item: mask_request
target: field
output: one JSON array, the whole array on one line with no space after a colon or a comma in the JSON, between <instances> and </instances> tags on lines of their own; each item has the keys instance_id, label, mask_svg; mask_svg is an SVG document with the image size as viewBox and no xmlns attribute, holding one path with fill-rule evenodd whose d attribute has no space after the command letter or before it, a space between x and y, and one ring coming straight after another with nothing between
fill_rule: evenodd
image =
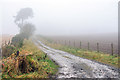
<instances>
[{"instance_id":1,"label":"field","mask_svg":"<svg viewBox=\"0 0 120 80\"><path fill-rule=\"evenodd\" d=\"M88 59L103 63L109 65L113 66L114 67L118 67L118 60L119 56L115 54L111 55L112 54L108 54L101 52L93 51L89 50L81 49L73 47L63 45L54 43L53 44L52 40L44 37L42 38L39 37L38 39L39 39L45 44L53 48L68 52L74 55L82 57Z\"/></svg>"},{"instance_id":2,"label":"field","mask_svg":"<svg viewBox=\"0 0 120 80\"><path fill-rule=\"evenodd\" d=\"M89 43L89 50L93 51L97 51L97 43L99 43L99 51L102 52L110 54L112 53L111 47L111 43L113 43L113 53L116 54L118 53L118 38L116 34L109 34L111 35L106 35L102 36L104 35L92 36L94 35L90 36L85 35L87 36L46 36L47 38L53 40L55 43L60 44L66 45L77 48L80 48L80 41L81 43L81 48L84 49L88 50L88 41Z\"/></svg>"},{"instance_id":3,"label":"field","mask_svg":"<svg viewBox=\"0 0 120 80\"><path fill-rule=\"evenodd\" d=\"M2 34L4 35L0 35L0 45L5 44L5 41L7 44L10 40L11 42L11 40L14 35L12 35Z\"/></svg>"}]
</instances>

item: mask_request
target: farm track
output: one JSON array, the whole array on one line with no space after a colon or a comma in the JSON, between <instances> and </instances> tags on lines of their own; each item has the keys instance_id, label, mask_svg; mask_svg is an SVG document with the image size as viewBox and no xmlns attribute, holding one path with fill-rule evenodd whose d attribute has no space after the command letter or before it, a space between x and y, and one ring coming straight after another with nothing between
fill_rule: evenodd
<instances>
[{"instance_id":1,"label":"farm track","mask_svg":"<svg viewBox=\"0 0 120 80\"><path fill-rule=\"evenodd\" d=\"M118 69L116 69L112 67L102 64L86 59L84 59L80 57L78 57L63 51L54 49L43 44L41 41L37 40L34 43L44 52L52 59L60 66L57 74L57 78L118 78Z\"/></svg>"}]
</instances>

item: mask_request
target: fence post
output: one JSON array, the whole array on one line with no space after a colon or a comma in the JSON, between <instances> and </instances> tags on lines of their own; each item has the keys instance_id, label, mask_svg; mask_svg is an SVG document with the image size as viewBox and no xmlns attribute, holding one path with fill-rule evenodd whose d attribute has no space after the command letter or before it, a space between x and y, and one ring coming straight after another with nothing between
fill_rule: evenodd
<instances>
[{"instance_id":1,"label":"fence post","mask_svg":"<svg viewBox=\"0 0 120 80\"><path fill-rule=\"evenodd\" d=\"M88 43L88 51L89 49L89 41Z\"/></svg>"},{"instance_id":2,"label":"fence post","mask_svg":"<svg viewBox=\"0 0 120 80\"><path fill-rule=\"evenodd\" d=\"M111 43L111 52L113 56L113 43Z\"/></svg>"},{"instance_id":3,"label":"fence post","mask_svg":"<svg viewBox=\"0 0 120 80\"><path fill-rule=\"evenodd\" d=\"M56 39L56 43L57 45L57 41Z\"/></svg>"},{"instance_id":4,"label":"fence post","mask_svg":"<svg viewBox=\"0 0 120 80\"><path fill-rule=\"evenodd\" d=\"M81 40L80 42L80 50L81 48Z\"/></svg>"},{"instance_id":5,"label":"fence post","mask_svg":"<svg viewBox=\"0 0 120 80\"><path fill-rule=\"evenodd\" d=\"M57 41L56 39L56 43L57 45Z\"/></svg>"},{"instance_id":6,"label":"fence post","mask_svg":"<svg viewBox=\"0 0 120 80\"><path fill-rule=\"evenodd\" d=\"M75 40L74 42L74 49L75 47Z\"/></svg>"},{"instance_id":7,"label":"fence post","mask_svg":"<svg viewBox=\"0 0 120 80\"><path fill-rule=\"evenodd\" d=\"M58 41L56 39L56 44L58 44Z\"/></svg>"},{"instance_id":8,"label":"fence post","mask_svg":"<svg viewBox=\"0 0 120 80\"><path fill-rule=\"evenodd\" d=\"M69 41L69 47L70 45L70 39Z\"/></svg>"},{"instance_id":9,"label":"fence post","mask_svg":"<svg viewBox=\"0 0 120 80\"><path fill-rule=\"evenodd\" d=\"M59 39L59 43L60 45L60 41Z\"/></svg>"},{"instance_id":10,"label":"fence post","mask_svg":"<svg viewBox=\"0 0 120 80\"><path fill-rule=\"evenodd\" d=\"M97 43L97 52L99 52L99 43Z\"/></svg>"},{"instance_id":11,"label":"fence post","mask_svg":"<svg viewBox=\"0 0 120 80\"><path fill-rule=\"evenodd\" d=\"M59 45L59 41L58 39L58 43Z\"/></svg>"},{"instance_id":12,"label":"fence post","mask_svg":"<svg viewBox=\"0 0 120 80\"><path fill-rule=\"evenodd\" d=\"M65 41L65 47L66 45L66 39Z\"/></svg>"}]
</instances>

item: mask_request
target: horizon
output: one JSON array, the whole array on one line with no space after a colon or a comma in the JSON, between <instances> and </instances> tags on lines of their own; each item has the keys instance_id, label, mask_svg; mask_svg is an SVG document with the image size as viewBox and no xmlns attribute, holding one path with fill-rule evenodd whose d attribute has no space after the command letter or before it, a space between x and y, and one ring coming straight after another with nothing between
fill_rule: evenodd
<instances>
[{"instance_id":1,"label":"horizon","mask_svg":"<svg viewBox=\"0 0 120 80\"><path fill-rule=\"evenodd\" d=\"M23 0L10 0L12 1L6 0L2 0L0 4L1 9L0 12L1 12L0 17L2 23L0 23L0 26L2 26L0 30L2 30L0 34L15 34L19 33L19 29L15 23L14 24L14 20L13 16L15 16L18 11L22 8L24 8L28 7L32 8L34 13L34 17L31 19L28 20L33 23L36 27L36 34L47 35L51 36L68 35L84 35L105 34L118 33L118 0L90 0L92 1L87 0L81 1L77 0L73 1L71 0L67 1L69 0L62 1L64 0L58 1L53 0L49 1L45 1L29 0L31 1ZM15 5L16 7L13 6Z\"/></svg>"}]
</instances>

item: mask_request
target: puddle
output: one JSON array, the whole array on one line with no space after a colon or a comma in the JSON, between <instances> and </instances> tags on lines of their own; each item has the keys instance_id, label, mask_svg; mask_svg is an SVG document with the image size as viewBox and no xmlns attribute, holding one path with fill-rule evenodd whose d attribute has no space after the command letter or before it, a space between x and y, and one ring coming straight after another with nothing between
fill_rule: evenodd
<instances>
[{"instance_id":1,"label":"puddle","mask_svg":"<svg viewBox=\"0 0 120 80\"><path fill-rule=\"evenodd\" d=\"M62 56L69 59L73 59L67 56Z\"/></svg>"},{"instance_id":2,"label":"puddle","mask_svg":"<svg viewBox=\"0 0 120 80\"><path fill-rule=\"evenodd\" d=\"M92 68L84 63L75 63L74 62L73 67L75 70L76 71L82 72L86 72L90 77L93 77L93 71L92 73L93 69Z\"/></svg>"}]
</instances>

